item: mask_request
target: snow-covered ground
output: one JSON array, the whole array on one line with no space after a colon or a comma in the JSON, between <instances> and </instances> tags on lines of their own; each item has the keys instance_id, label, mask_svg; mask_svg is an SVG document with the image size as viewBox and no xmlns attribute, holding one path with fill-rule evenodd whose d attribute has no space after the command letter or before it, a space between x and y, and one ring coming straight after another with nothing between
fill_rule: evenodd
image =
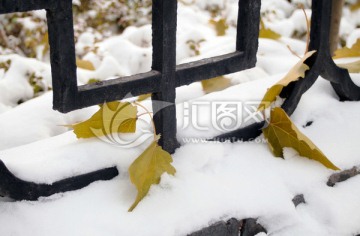
<instances>
[{"instance_id":1,"label":"snow-covered ground","mask_svg":"<svg viewBox=\"0 0 360 236\"><path fill-rule=\"evenodd\" d=\"M284 36L280 40L260 39L257 66L252 69L226 76L230 79L233 86L225 90L205 95L199 82L177 89L178 139L182 145L173 156L173 165L177 171L175 176L163 175L160 185L152 187L148 196L129 214L128 210L136 195L136 189L129 180L128 167L149 145L150 140L131 149L105 143L96 138L78 140L75 135L66 125L85 120L98 110L96 106L64 114L52 111L52 91L33 99L33 89L27 81L27 73L33 73L42 78L41 83L51 87L51 75L48 63L15 55L0 56L0 63L11 59L12 63L7 71L0 69L0 157L14 174L23 179L43 183L51 183L60 179L115 165L119 170L119 176L109 181L98 181L81 190L59 194L33 202L26 201L16 202L0 198L0 235L41 236L80 235L170 236L185 235L219 221L234 217L238 219L255 218L267 229L269 235L281 235L347 236L360 234L360 176L352 178L331 188L326 185L329 176L334 173L317 162L301 157L291 149L284 149L285 159L275 158L261 136L253 142L231 143L204 142L205 138L213 137L223 132L214 127L210 109L211 104L225 102L240 102L244 106L254 105L260 101L268 88L284 76L299 59L288 50L287 46L300 55L304 53L305 42L289 38L295 31L306 31L306 24L301 13L286 1L263 0L263 11L278 13L267 15L268 26ZM299 129L313 141L335 165L342 169L360 166L359 124L360 116L360 102L340 102L329 82L320 77L313 87L305 94L291 118ZM98 53L87 53L83 59L91 61L95 67L96 71L78 70L79 83L84 84L93 78L102 80L117 75L128 75L148 71L151 64L151 26L145 25L138 28L129 26L122 35L112 37L96 44ZM177 59L178 63L231 52L235 46L235 28L230 22L236 22L236 0L229 0L224 13L230 25L226 35L218 38L203 4L209 1L198 1L188 7L179 2L178 49ZM360 11L352 13L346 9L341 34L346 35L348 47L352 45L360 35L356 26L360 21ZM203 104L196 123L207 130L196 128L193 124L185 126L189 104ZM79 38L76 47L79 51L95 43L94 36L88 33ZM306 203L295 207L291 201L296 194L304 194ZM199 43L200 56L188 45L189 40ZM360 74L351 74L353 81L360 86ZM246 113L242 113L242 126L254 121L246 121ZM143 101L144 106L149 106L149 101ZM211 0L216 3L223 1Z\"/></svg>"}]
</instances>

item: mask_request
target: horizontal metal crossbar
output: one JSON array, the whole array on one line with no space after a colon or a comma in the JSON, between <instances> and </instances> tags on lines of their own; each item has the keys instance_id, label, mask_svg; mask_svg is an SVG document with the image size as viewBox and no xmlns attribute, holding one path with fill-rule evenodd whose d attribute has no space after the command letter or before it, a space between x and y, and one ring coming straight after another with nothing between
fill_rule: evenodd
<instances>
[{"instance_id":1,"label":"horizontal metal crossbar","mask_svg":"<svg viewBox=\"0 0 360 236\"><path fill-rule=\"evenodd\" d=\"M36 10L49 9L56 9L60 1L58 0L6 0L1 0L0 5L0 14L11 13L20 12L24 12Z\"/></svg>"},{"instance_id":2,"label":"horizontal metal crossbar","mask_svg":"<svg viewBox=\"0 0 360 236\"><path fill-rule=\"evenodd\" d=\"M105 101L122 100L126 95L130 94L134 96L150 93L160 92L160 84L156 82L161 81L161 73L157 71L151 71L146 73L138 74L131 76L118 78L94 83L81 86L78 89L79 94L77 103L75 108L69 108L72 109L78 109L101 103ZM240 52L236 52L216 57L209 58L194 62L178 65L176 68L176 87L178 87L190 84L194 82L209 79L215 77L240 71L248 68L244 59L244 53ZM102 96L98 96L98 94L102 94Z\"/></svg>"}]
</instances>

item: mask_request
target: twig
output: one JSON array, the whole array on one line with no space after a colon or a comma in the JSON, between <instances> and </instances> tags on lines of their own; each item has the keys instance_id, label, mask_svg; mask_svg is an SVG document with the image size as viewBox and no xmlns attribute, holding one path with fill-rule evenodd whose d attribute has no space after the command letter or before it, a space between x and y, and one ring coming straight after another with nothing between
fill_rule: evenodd
<instances>
[{"instance_id":1,"label":"twig","mask_svg":"<svg viewBox=\"0 0 360 236\"><path fill-rule=\"evenodd\" d=\"M302 58L293 50L292 49L289 44L288 46L287 44L287 47L292 54L300 59Z\"/></svg>"}]
</instances>

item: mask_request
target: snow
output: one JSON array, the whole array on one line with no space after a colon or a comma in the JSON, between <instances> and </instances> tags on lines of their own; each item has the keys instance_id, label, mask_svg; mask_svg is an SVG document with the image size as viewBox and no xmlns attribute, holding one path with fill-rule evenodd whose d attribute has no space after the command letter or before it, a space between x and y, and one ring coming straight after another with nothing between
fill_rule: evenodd
<instances>
[{"instance_id":1,"label":"snow","mask_svg":"<svg viewBox=\"0 0 360 236\"><path fill-rule=\"evenodd\" d=\"M360 38L360 29L355 29L349 36L347 40L346 46L350 48L351 48L353 44L355 44L358 38Z\"/></svg>"},{"instance_id":2,"label":"snow","mask_svg":"<svg viewBox=\"0 0 360 236\"><path fill-rule=\"evenodd\" d=\"M8 135L0 135L0 150L2 150L30 143L39 140L49 138L68 131L70 129L64 125L73 124L88 118L88 114L96 112L96 107L87 108L82 110L75 111L67 114L60 114L52 109L52 92L48 92L47 94L31 100L18 106L17 107L6 112L0 116L1 130Z\"/></svg>"},{"instance_id":3,"label":"snow","mask_svg":"<svg viewBox=\"0 0 360 236\"><path fill-rule=\"evenodd\" d=\"M1 63L11 59L11 65L9 69L5 75L0 79L0 91L1 89L0 103L4 106L9 107L13 107L17 105L19 101L26 101L30 99L34 96L32 87L27 81L28 74L35 73L43 78L44 87L47 87L47 85L51 84L51 71L49 65L34 59L29 59L16 55L5 55L1 57Z\"/></svg>"},{"instance_id":4,"label":"snow","mask_svg":"<svg viewBox=\"0 0 360 236\"><path fill-rule=\"evenodd\" d=\"M149 194L131 214L127 211L136 197L136 190L129 180L128 167L149 146L150 139L134 148L124 148L103 142L96 138L78 140L73 132L66 126L87 119L99 108L95 106L65 114L61 114L52 110L52 91L47 91L35 98L26 76L27 71L39 73L47 86L51 83L50 67L47 63L14 55L0 55L0 63L11 58L12 62L8 73L0 72L0 129L3 134L0 138L0 157L15 175L25 180L46 183L115 165L120 172L119 176L109 181L100 181L80 190L58 194L32 202L27 201L15 202L8 199L0 199L0 235L34 235L38 236L83 235L142 235L172 236L185 235L219 221L233 218L242 219L253 217L267 229L269 235L283 236L290 235L342 236L360 234L360 206L360 177L354 177L331 188L326 185L328 177L334 172L316 162L300 156L292 149L284 149L284 159L273 157L263 137L250 142L225 143L209 142L206 139L225 132L215 126L216 117L212 116L212 105L216 103L234 102L243 109L238 115L241 122L235 127L243 127L256 121L244 110L255 108L269 87L284 76L299 59L288 50L287 45L300 56L305 52L304 41L289 38L294 30L304 30L304 16L285 1L266 0L262 8L263 13L275 9L280 13L266 24L284 36L279 40L259 39L258 63L255 68L225 76L231 80L232 86L225 90L204 95L200 82L178 88L176 102L178 126L178 140L182 145L173 156L173 165L177 171L175 176L163 175L160 184L152 187ZM340 102L328 81L318 77L317 82L304 95L291 118L299 129L315 143L333 163L342 169L360 166L360 146L358 140L360 113L360 102ZM130 75L151 70L151 28L149 24L141 27L128 27L123 34L98 42L93 34L86 32L81 35L76 45L77 49L86 53L83 59L91 61L95 65L96 71L77 70L79 84L85 84L92 78L104 80L114 76ZM233 51L235 47L235 31L231 25L226 36L218 37L209 22L209 14L203 9L212 4L222 4L224 1L198 1L190 7L179 4L178 64ZM186 43L190 40L200 42L200 55L195 55ZM358 29L346 31L350 34L347 45L351 46L359 36ZM197 124L205 129L196 128L193 123L186 124L187 114L194 115L198 112ZM306 202L295 208L291 200L298 194L303 194ZM226 13L232 19L237 1L229 1ZM360 85L360 74L351 74L353 81ZM97 51L86 52L85 47L96 47ZM349 28L355 28L353 20L348 20ZM147 100L141 103L150 108L151 102ZM309 121L314 122L309 127L305 126ZM18 100L26 101L18 106ZM258 236L268 235L261 232Z\"/></svg>"}]
</instances>

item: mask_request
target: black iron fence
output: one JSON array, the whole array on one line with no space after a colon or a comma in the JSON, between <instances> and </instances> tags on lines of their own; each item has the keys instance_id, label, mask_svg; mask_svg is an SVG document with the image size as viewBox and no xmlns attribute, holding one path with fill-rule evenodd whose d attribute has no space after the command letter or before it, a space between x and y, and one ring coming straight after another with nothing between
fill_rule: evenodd
<instances>
[{"instance_id":1,"label":"black iron fence","mask_svg":"<svg viewBox=\"0 0 360 236\"><path fill-rule=\"evenodd\" d=\"M179 146L176 137L176 109L175 105L176 87L211 78L244 70L255 66L258 43L261 0L239 0L236 46L233 53L205 59L180 65L176 65L177 0L153 0L152 22L153 40L153 51L152 68L150 72L95 83L81 86L77 86L75 50L72 9L72 0L0 0L0 14L45 9L47 13L53 85L53 108L61 112L67 112L94 105L121 99L129 93L135 96L152 93L152 100L163 101L173 104L161 110L153 116L157 132L162 134L160 142L164 149L171 153ZM326 0L313 0L312 5L311 32L309 50L317 50L316 57L306 63L312 65L304 79L295 82L284 90L282 94L286 99L282 107L289 115L294 111L303 94L309 89L320 75L330 82L341 100L360 100L360 88L353 83L347 71L336 66L330 55L329 41L332 1ZM47 196L52 193L71 190L85 186L95 180L102 179L108 179L118 174L117 170L113 168L80 176L57 182L49 186L26 182L15 177L9 172L4 164L0 160L0 194L17 199L28 199L33 200L40 196ZM247 140L256 138L260 133L264 124L261 122L214 138L237 140ZM157 104L153 102L154 110ZM71 181L76 184L71 185Z\"/></svg>"},{"instance_id":2,"label":"black iron fence","mask_svg":"<svg viewBox=\"0 0 360 236\"><path fill-rule=\"evenodd\" d=\"M153 49L152 68L150 72L100 82L81 86L77 85L74 36L71 0L33 0L29 1L17 0L3 0L0 4L0 14L42 9L46 9L48 26L53 84L53 108L61 112L66 112L94 105L121 99L129 93L135 96L152 92L152 100L163 101L173 104L159 111L154 117L157 132L162 134L160 142L164 149L172 153L179 146L176 137L176 112L175 107L176 87L186 85L196 81L204 80L254 67L256 62L256 54L258 46L258 38L260 10L260 0L239 0L239 8L236 47L232 53L176 66L176 40L177 18L177 0L153 0L152 13ZM153 102L153 106L158 105Z\"/></svg>"}]
</instances>

